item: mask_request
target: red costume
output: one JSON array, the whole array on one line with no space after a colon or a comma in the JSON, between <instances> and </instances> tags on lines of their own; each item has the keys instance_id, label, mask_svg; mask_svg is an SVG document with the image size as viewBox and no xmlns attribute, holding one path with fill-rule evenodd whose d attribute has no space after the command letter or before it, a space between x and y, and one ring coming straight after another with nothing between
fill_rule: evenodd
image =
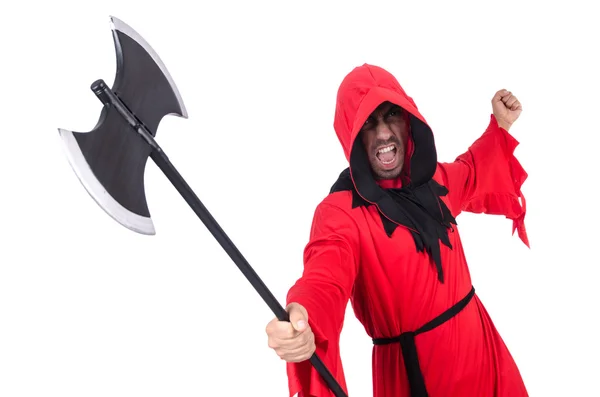
<instances>
[{"instance_id":1,"label":"red costume","mask_svg":"<svg viewBox=\"0 0 600 397\"><path fill-rule=\"evenodd\" d=\"M347 390L339 349L339 340L347 304L350 300L356 316L374 342L372 362L374 397L523 397L528 395L517 366L472 286L469 271L454 218L463 211L501 215L513 220L513 226L524 243L528 245L524 224L525 202L520 189L527 175L513 154L518 142L505 130L499 127L493 115L483 135L452 163L438 163L432 131L412 100L392 75L379 67L364 65L354 69L342 82L338 94L334 126L349 164L325 199L316 207L309 241L305 250L303 275L289 291L287 302L298 302L307 309L311 328L315 335L316 352L343 388ZM357 135L368 116L385 100L402 107L409 114L410 136L403 175L396 180L376 181L372 176L364 149ZM334 396L308 361L286 364L291 395L323 397Z\"/></svg>"}]
</instances>

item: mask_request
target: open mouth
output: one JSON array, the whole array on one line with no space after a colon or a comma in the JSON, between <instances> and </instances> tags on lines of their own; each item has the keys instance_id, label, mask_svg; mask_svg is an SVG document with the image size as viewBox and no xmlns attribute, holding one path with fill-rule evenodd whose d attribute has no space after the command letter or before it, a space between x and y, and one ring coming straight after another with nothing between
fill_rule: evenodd
<instances>
[{"instance_id":1,"label":"open mouth","mask_svg":"<svg viewBox=\"0 0 600 397\"><path fill-rule=\"evenodd\" d=\"M385 167L391 166L395 163L397 156L397 149L394 143L378 150L376 156L382 165L387 166Z\"/></svg>"}]
</instances>

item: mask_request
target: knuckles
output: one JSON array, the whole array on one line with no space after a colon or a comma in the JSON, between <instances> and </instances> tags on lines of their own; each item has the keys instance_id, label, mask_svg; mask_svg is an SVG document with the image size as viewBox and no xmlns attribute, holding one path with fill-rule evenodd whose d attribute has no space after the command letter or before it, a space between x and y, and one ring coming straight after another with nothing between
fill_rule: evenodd
<instances>
[{"instance_id":1,"label":"knuckles","mask_svg":"<svg viewBox=\"0 0 600 397\"><path fill-rule=\"evenodd\" d=\"M276 342L274 338L270 337L268 339L268 344L269 348L273 349L277 349L279 348L279 344Z\"/></svg>"},{"instance_id":2,"label":"knuckles","mask_svg":"<svg viewBox=\"0 0 600 397\"><path fill-rule=\"evenodd\" d=\"M292 338L281 337L282 334L290 335L288 331L279 329L277 327L267 326L268 343L269 348L273 349L280 359L289 362L300 362L309 359L316 350L315 337L312 331L308 329ZM291 334L294 335L294 331L293 328Z\"/></svg>"}]
</instances>

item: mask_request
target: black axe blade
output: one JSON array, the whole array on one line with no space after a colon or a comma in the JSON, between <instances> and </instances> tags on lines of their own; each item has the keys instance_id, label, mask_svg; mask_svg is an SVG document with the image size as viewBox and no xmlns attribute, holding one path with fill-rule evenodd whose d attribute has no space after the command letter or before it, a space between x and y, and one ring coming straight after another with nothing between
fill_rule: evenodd
<instances>
[{"instance_id":1,"label":"black axe blade","mask_svg":"<svg viewBox=\"0 0 600 397\"><path fill-rule=\"evenodd\" d=\"M117 55L117 75L112 89L100 78L91 85L91 89L103 104L101 115L95 129L85 133L59 129L69 162L83 185L98 204L119 223L136 232L146 234L155 234L146 201L144 185L144 172L148 157L154 161L234 262L279 320L289 322L289 315L270 291L173 165L155 139L159 123L165 115L172 114L187 118L187 113L175 84L159 57L146 41L130 27L116 18L111 17L114 39ZM345 392L317 355L313 354L309 360L336 397L347 397Z\"/></svg>"},{"instance_id":2,"label":"black axe blade","mask_svg":"<svg viewBox=\"0 0 600 397\"><path fill-rule=\"evenodd\" d=\"M141 121L151 136L155 137L159 123L166 114L187 118L187 112L180 94L164 63L148 43L132 28L117 18L111 16L111 25L117 60L116 76L111 91L101 79L93 83L91 88L104 104L98 123L93 130L85 133L59 129L63 144L71 166L90 195L115 220L131 230L145 234L155 234L145 195L144 178L145 165L153 148L136 134L131 133L130 129ZM106 95L115 95L119 99L114 105ZM135 119L128 119L131 114Z\"/></svg>"}]
</instances>

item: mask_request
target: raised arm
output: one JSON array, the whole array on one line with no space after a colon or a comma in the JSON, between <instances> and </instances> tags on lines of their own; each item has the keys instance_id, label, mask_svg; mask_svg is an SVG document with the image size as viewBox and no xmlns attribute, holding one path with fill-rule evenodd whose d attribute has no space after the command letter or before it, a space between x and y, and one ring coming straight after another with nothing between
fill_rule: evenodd
<instances>
[{"instance_id":1,"label":"raised arm","mask_svg":"<svg viewBox=\"0 0 600 397\"><path fill-rule=\"evenodd\" d=\"M457 157L453 163L439 163L438 176L449 191L448 196L450 207L455 217L462 211L505 216L513 221L513 234L516 229L522 241L529 246L524 220L526 212L526 201L521 191L521 187L528 175L514 155L514 151L519 143L508 131L523 109L516 97L506 90L499 90L492 99L493 113L489 124L483 135L474 142L466 152Z\"/></svg>"}]
</instances>

